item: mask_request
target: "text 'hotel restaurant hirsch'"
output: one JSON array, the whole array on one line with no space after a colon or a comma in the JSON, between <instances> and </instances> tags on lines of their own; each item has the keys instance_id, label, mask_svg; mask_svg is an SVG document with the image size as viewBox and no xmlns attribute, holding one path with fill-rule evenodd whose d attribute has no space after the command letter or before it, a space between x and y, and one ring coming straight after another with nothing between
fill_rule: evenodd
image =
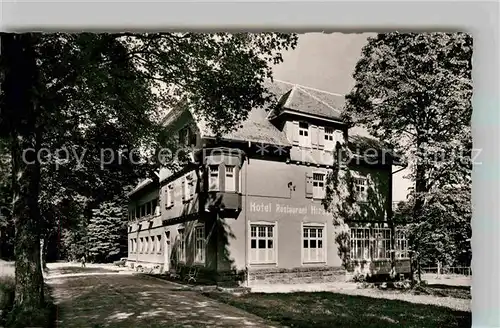
<instances>
[{"instance_id":1,"label":"text 'hotel restaurant hirsch'","mask_svg":"<svg viewBox=\"0 0 500 328\"><path fill-rule=\"evenodd\" d=\"M361 202L370 190L376 190L382 200L382 214L349 223L349 235L348 266L344 266L336 239L337 228L332 214L325 210L322 201L325 196L326 179L335 161L334 151L337 143L344 144L356 155L364 144L381 146L382 142L350 133L341 119L344 96L275 80L267 86L279 102L271 110L253 109L238 129L216 140L213 133L187 109L172 110L165 120L165 129L180 137L181 142L196 149L191 162L174 172L162 168L156 181L149 179L142 181L129 195L128 264L136 267L155 268L163 272L199 267L199 275L218 282L237 281L241 284L315 282L340 280L359 263L369 263L370 272L387 274L391 267L391 256L394 256L398 273L409 272L407 243L402 232L388 226L386 222L392 214L392 163L366 163L362 158L349 165L355 189ZM378 181L379 186L373 186L373 181Z\"/></svg>"}]
</instances>

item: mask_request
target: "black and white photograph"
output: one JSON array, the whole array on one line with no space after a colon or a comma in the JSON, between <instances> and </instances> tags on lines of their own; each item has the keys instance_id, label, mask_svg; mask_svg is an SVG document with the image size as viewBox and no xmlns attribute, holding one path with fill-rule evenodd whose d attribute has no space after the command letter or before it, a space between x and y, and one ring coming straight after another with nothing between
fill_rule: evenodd
<instances>
[{"instance_id":1,"label":"black and white photograph","mask_svg":"<svg viewBox=\"0 0 500 328\"><path fill-rule=\"evenodd\" d=\"M473 35L466 32L412 32L395 30L384 32L184 32L50 32L0 33L0 327L120 328L145 327L207 327L382 328L391 327L446 328L471 326L472 236L472 170L483 163L483 149L473 146L471 129L473 86L472 71Z\"/></svg>"}]
</instances>

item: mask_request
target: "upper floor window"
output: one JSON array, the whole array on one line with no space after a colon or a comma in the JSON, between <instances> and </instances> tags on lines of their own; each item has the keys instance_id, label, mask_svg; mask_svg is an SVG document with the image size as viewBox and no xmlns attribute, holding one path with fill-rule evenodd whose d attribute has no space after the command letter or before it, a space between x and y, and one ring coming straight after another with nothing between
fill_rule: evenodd
<instances>
[{"instance_id":1,"label":"upper floor window","mask_svg":"<svg viewBox=\"0 0 500 328\"><path fill-rule=\"evenodd\" d=\"M236 180L234 166L225 166L225 191L233 192L236 191Z\"/></svg>"},{"instance_id":2,"label":"upper floor window","mask_svg":"<svg viewBox=\"0 0 500 328\"><path fill-rule=\"evenodd\" d=\"M219 167L216 165L213 165L209 166L209 190L211 191L215 191L219 190Z\"/></svg>"},{"instance_id":3,"label":"upper floor window","mask_svg":"<svg viewBox=\"0 0 500 328\"><path fill-rule=\"evenodd\" d=\"M193 198L196 191L196 177L195 172L191 172L185 175L184 186L184 195L185 200L190 200Z\"/></svg>"},{"instance_id":4,"label":"upper floor window","mask_svg":"<svg viewBox=\"0 0 500 328\"><path fill-rule=\"evenodd\" d=\"M188 146L195 145L196 143L196 136L195 134L189 126L187 126L181 129L180 129L178 133L179 143L184 146Z\"/></svg>"},{"instance_id":5,"label":"upper floor window","mask_svg":"<svg viewBox=\"0 0 500 328\"><path fill-rule=\"evenodd\" d=\"M151 203L152 214L155 216L160 214L159 212L158 203L158 199L154 199Z\"/></svg>"},{"instance_id":6,"label":"upper floor window","mask_svg":"<svg viewBox=\"0 0 500 328\"><path fill-rule=\"evenodd\" d=\"M313 198L318 199L323 199L325 196L325 173L313 173L313 189L312 187L313 194Z\"/></svg>"},{"instance_id":7,"label":"upper floor window","mask_svg":"<svg viewBox=\"0 0 500 328\"><path fill-rule=\"evenodd\" d=\"M367 197L367 179L364 177L354 177L353 181L354 183L354 190L359 200L364 201L366 201Z\"/></svg>"},{"instance_id":8,"label":"upper floor window","mask_svg":"<svg viewBox=\"0 0 500 328\"><path fill-rule=\"evenodd\" d=\"M173 185L172 183L168 185L167 184L166 191L166 198L165 207L168 208L173 206L174 205L173 192Z\"/></svg>"},{"instance_id":9,"label":"upper floor window","mask_svg":"<svg viewBox=\"0 0 500 328\"><path fill-rule=\"evenodd\" d=\"M302 146L309 146L309 124L305 122L299 122L299 132L298 130L299 138L299 145Z\"/></svg>"},{"instance_id":10,"label":"upper floor window","mask_svg":"<svg viewBox=\"0 0 500 328\"><path fill-rule=\"evenodd\" d=\"M324 140L325 150L333 150L335 147L335 136L334 129L330 127L325 127L324 132Z\"/></svg>"}]
</instances>

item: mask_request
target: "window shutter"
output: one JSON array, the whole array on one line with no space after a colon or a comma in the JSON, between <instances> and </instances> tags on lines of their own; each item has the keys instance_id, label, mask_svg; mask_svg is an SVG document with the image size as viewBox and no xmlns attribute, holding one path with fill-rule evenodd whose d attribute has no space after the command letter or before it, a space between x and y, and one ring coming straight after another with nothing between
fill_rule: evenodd
<instances>
[{"instance_id":1,"label":"window shutter","mask_svg":"<svg viewBox=\"0 0 500 328\"><path fill-rule=\"evenodd\" d=\"M182 201L186 200L187 197L186 192L185 183L186 185L186 180L185 177L182 181L181 185L182 189Z\"/></svg>"},{"instance_id":2,"label":"window shutter","mask_svg":"<svg viewBox=\"0 0 500 328\"><path fill-rule=\"evenodd\" d=\"M345 143L344 142L343 132L340 130L336 130L335 133L335 143L339 142L341 144Z\"/></svg>"},{"instance_id":3,"label":"window shutter","mask_svg":"<svg viewBox=\"0 0 500 328\"><path fill-rule=\"evenodd\" d=\"M312 198L313 194L313 178L312 173L306 173L305 176L305 194L306 198Z\"/></svg>"},{"instance_id":4,"label":"window shutter","mask_svg":"<svg viewBox=\"0 0 500 328\"><path fill-rule=\"evenodd\" d=\"M240 168L237 164L234 169L235 188L236 193L237 192L241 192L240 187Z\"/></svg>"},{"instance_id":5,"label":"window shutter","mask_svg":"<svg viewBox=\"0 0 500 328\"><path fill-rule=\"evenodd\" d=\"M297 121L293 121L292 124L292 144L294 145L298 145L299 143L299 122Z\"/></svg>"},{"instance_id":6,"label":"window shutter","mask_svg":"<svg viewBox=\"0 0 500 328\"><path fill-rule=\"evenodd\" d=\"M224 191L225 189L225 165L220 165L220 163L218 167L219 177L219 184L218 191Z\"/></svg>"},{"instance_id":7,"label":"window shutter","mask_svg":"<svg viewBox=\"0 0 500 328\"><path fill-rule=\"evenodd\" d=\"M311 142L311 147L314 148L318 148L318 128L316 125L312 125L310 126Z\"/></svg>"},{"instance_id":8,"label":"window shutter","mask_svg":"<svg viewBox=\"0 0 500 328\"><path fill-rule=\"evenodd\" d=\"M167 209L170 206L168 196L168 189L169 191L168 184L165 188L164 202L165 206L163 206Z\"/></svg>"},{"instance_id":9,"label":"window shutter","mask_svg":"<svg viewBox=\"0 0 500 328\"><path fill-rule=\"evenodd\" d=\"M197 179L196 184L198 187L198 193L200 193L204 191L206 191L204 185L205 187L206 172L206 168L203 168L199 170L199 179Z\"/></svg>"},{"instance_id":10,"label":"window shutter","mask_svg":"<svg viewBox=\"0 0 500 328\"><path fill-rule=\"evenodd\" d=\"M172 183L169 187L170 202L170 206L174 206L174 200L173 189L173 185Z\"/></svg>"},{"instance_id":11,"label":"window shutter","mask_svg":"<svg viewBox=\"0 0 500 328\"><path fill-rule=\"evenodd\" d=\"M325 135L325 128L322 126L318 128L318 148L320 149L324 149L325 141L324 137Z\"/></svg>"},{"instance_id":12,"label":"window shutter","mask_svg":"<svg viewBox=\"0 0 500 328\"><path fill-rule=\"evenodd\" d=\"M193 199L195 193L196 181L194 174L195 173L190 173L191 180L190 178L189 183L189 189L190 193L189 198L192 199Z\"/></svg>"}]
</instances>

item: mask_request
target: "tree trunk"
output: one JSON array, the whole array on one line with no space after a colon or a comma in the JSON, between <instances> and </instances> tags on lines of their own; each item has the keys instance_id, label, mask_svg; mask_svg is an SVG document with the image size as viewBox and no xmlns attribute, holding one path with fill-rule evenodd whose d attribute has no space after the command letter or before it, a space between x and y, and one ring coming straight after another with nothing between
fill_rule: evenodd
<instances>
[{"instance_id":1,"label":"tree trunk","mask_svg":"<svg viewBox=\"0 0 500 328\"><path fill-rule=\"evenodd\" d=\"M40 245L41 223L40 211L38 202L40 189L40 164L37 158L36 153L40 146L39 139L41 134L37 134L38 111L36 97L37 69L34 47L36 35L30 34L3 34L1 39L2 43L2 56L4 61L6 72L2 87L4 94L4 106L5 112L1 115L7 119L11 145L13 206L12 213L15 229L14 253L15 257L15 294L14 307L26 310L33 310L41 307L44 301L43 280L40 259Z\"/></svg>"},{"instance_id":2,"label":"tree trunk","mask_svg":"<svg viewBox=\"0 0 500 328\"><path fill-rule=\"evenodd\" d=\"M427 140L422 136L420 132L416 140L417 157L417 161L415 169L415 201L413 209L413 222L418 225L422 221L423 217L424 201L425 194L428 190L427 191L426 175L426 164L422 160L426 158L425 154L425 150L423 146ZM418 280L421 281L420 269L421 251L419 245L420 244L418 239L420 234L419 232L414 241L415 258Z\"/></svg>"}]
</instances>

